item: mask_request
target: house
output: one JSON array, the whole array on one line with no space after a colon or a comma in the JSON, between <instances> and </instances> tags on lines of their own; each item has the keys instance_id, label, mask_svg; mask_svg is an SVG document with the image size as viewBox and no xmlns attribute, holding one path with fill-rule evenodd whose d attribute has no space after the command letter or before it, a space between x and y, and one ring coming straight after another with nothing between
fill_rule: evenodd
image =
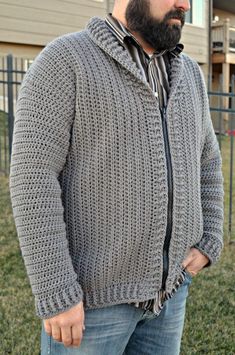
<instances>
[{"instance_id":1,"label":"house","mask_svg":"<svg viewBox=\"0 0 235 355\"><path fill-rule=\"evenodd\" d=\"M105 17L108 12L112 12L114 0L42 0L38 1L34 0L7 0L9 1L0 3L0 56L4 56L12 52L13 56L32 60L42 49L45 45L56 37L66 33L83 30L90 17L96 16ZM191 0L191 10L187 13L186 20L181 41L185 46L184 51L195 59L201 65L207 80L208 64L208 28L209 22L208 17L210 0Z\"/></svg>"},{"instance_id":2,"label":"house","mask_svg":"<svg viewBox=\"0 0 235 355\"><path fill-rule=\"evenodd\" d=\"M212 66L212 83L211 88L213 92L219 92L230 93L235 90L234 83L232 85L232 76L235 75L235 0L214 0L213 4L214 6L213 11L212 34L212 54L211 58ZM222 129L222 131L228 130L230 126L230 117L232 120L232 115L227 112L220 113L213 112L212 116L214 124L218 129ZM219 107L226 110L232 109L233 101L232 97L213 96L210 102L213 107Z\"/></svg>"},{"instance_id":3,"label":"house","mask_svg":"<svg viewBox=\"0 0 235 355\"><path fill-rule=\"evenodd\" d=\"M101 0L42 0L38 1L34 0L7 0L9 1L0 3L0 55L5 55L11 53L15 56L23 58L29 58L33 59L42 49L46 44L62 34L82 30L91 16L103 16L106 11L106 3Z\"/></svg>"},{"instance_id":4,"label":"house","mask_svg":"<svg viewBox=\"0 0 235 355\"><path fill-rule=\"evenodd\" d=\"M214 20L212 26L212 48L213 52L212 56L213 74L213 90L218 91L220 84L219 80L219 76L221 73L223 78L222 83L222 91L226 92L230 92L230 86L231 78L235 73L235 0L214 0L213 18Z\"/></svg>"}]
</instances>

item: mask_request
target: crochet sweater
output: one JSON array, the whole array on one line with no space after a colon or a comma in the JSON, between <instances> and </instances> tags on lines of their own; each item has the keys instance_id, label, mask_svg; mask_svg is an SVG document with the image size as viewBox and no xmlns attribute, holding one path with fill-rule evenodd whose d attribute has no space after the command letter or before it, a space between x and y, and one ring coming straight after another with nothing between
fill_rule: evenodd
<instances>
[{"instance_id":1,"label":"crochet sweater","mask_svg":"<svg viewBox=\"0 0 235 355\"><path fill-rule=\"evenodd\" d=\"M161 287L163 267L163 247L167 223L168 186L167 181L167 166L161 117L155 96L137 66L110 31L102 18L92 16L84 30L60 36L48 44L35 59L24 77L17 100L10 172L10 188L13 212L22 255L35 299L36 314L41 318L49 318L68 309L83 300L85 309L97 308L121 303L151 299ZM193 59L182 53L178 57L172 58L170 92L166 113L173 175L173 194L172 233L169 248L169 267L165 291L171 291L182 270L181 264L192 246L198 247L210 260L210 266L218 260L223 246L223 190L222 159L210 116L207 93L201 69Z\"/></svg>"}]
</instances>

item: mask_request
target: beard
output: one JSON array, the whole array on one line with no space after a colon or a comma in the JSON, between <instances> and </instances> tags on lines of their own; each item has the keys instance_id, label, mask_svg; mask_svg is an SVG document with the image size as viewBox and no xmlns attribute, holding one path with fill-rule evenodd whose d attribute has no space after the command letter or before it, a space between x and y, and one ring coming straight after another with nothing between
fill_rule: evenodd
<instances>
[{"instance_id":1,"label":"beard","mask_svg":"<svg viewBox=\"0 0 235 355\"><path fill-rule=\"evenodd\" d=\"M158 51L175 48L181 37L181 32L185 22L185 14L183 10L177 9L173 11L169 11L161 21L151 16L150 11L150 4L149 0L130 0L127 6L125 14L128 29L132 31L137 32L143 39L146 42L153 48ZM181 20L181 25L174 23L166 23L171 18L176 18Z\"/></svg>"}]
</instances>

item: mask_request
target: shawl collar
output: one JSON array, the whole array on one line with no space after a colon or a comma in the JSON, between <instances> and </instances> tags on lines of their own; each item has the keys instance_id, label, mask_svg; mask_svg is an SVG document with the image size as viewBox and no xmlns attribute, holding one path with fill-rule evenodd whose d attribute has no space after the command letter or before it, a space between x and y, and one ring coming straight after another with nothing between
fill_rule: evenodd
<instances>
[{"instance_id":1,"label":"shawl collar","mask_svg":"<svg viewBox=\"0 0 235 355\"><path fill-rule=\"evenodd\" d=\"M104 19L100 17L95 16L90 19L87 24L85 30L94 43L97 45L109 55L118 62L131 73L133 74L135 78L151 90L149 84L144 81L140 70L127 51L119 42L115 36L110 30ZM170 60L171 67L170 72L170 97L175 90L180 79L182 68L183 70L183 59L184 55L182 52L179 56L175 57L172 56Z\"/></svg>"}]
</instances>

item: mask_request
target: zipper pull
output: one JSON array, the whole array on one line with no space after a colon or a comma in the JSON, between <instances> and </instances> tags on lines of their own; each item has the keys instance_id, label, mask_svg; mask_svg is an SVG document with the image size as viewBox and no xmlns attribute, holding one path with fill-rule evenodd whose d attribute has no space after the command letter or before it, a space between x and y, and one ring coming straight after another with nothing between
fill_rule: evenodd
<instances>
[{"instance_id":1,"label":"zipper pull","mask_svg":"<svg viewBox=\"0 0 235 355\"><path fill-rule=\"evenodd\" d=\"M166 119L166 106L163 106L161 109L162 116L165 121Z\"/></svg>"}]
</instances>

